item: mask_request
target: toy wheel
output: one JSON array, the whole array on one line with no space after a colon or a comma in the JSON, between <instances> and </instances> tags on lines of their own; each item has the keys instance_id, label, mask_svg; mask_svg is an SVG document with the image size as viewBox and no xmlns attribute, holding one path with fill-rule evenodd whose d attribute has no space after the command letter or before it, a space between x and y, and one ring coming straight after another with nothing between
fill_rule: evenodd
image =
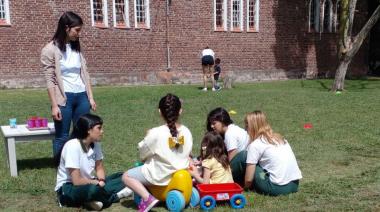
<instances>
[{"instance_id":1,"label":"toy wheel","mask_svg":"<svg viewBox=\"0 0 380 212\"><path fill-rule=\"evenodd\" d=\"M200 196L198 191L197 189L193 187L192 190L190 201L189 205L191 206L189 207L195 207L199 204L200 200Z\"/></svg>"},{"instance_id":2,"label":"toy wheel","mask_svg":"<svg viewBox=\"0 0 380 212\"><path fill-rule=\"evenodd\" d=\"M180 192L176 190L173 190L167 193L166 201L166 205L169 211L173 211L178 212L184 209L185 207L185 200L181 192Z\"/></svg>"},{"instance_id":3,"label":"toy wheel","mask_svg":"<svg viewBox=\"0 0 380 212\"><path fill-rule=\"evenodd\" d=\"M245 204L246 204L246 200L244 196L245 195L239 194L235 194L235 196L234 194L230 200L231 207L235 209L239 209L244 208Z\"/></svg>"},{"instance_id":4,"label":"toy wheel","mask_svg":"<svg viewBox=\"0 0 380 212\"><path fill-rule=\"evenodd\" d=\"M214 208L216 204L216 200L211 196L205 196L201 199L200 204L201 209L206 210L210 210Z\"/></svg>"},{"instance_id":5,"label":"toy wheel","mask_svg":"<svg viewBox=\"0 0 380 212\"><path fill-rule=\"evenodd\" d=\"M141 200L141 198L137 193L133 193L134 201L137 206L140 202Z\"/></svg>"}]
</instances>

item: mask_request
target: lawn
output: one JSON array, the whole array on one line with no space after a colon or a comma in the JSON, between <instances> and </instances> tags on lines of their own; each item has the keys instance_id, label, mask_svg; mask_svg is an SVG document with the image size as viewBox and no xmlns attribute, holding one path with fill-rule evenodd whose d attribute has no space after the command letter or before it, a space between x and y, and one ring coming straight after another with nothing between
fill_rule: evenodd
<instances>
[{"instance_id":1,"label":"lawn","mask_svg":"<svg viewBox=\"0 0 380 212\"><path fill-rule=\"evenodd\" d=\"M125 170L133 166L137 159L136 145L143 138L147 130L161 123L157 109L159 98L169 92L178 95L183 101L183 114L181 120L192 132L194 139L193 153L198 154L200 140L205 130L205 122L208 111L219 106L238 111L232 118L236 124L242 126L244 115L248 112L259 109L265 111L274 129L286 137L294 151L303 175L299 192L288 196L268 197L249 192L245 194L250 203L244 211L344 211L348 210L361 211L380 211L380 79L346 81L346 91L339 95L329 92L332 80L297 80L243 84L236 84L233 89L216 92L201 92L196 85L149 86L135 87L94 87L94 94L99 109L95 112L104 119L105 134L102 143L105 156L105 165L108 173ZM4 145L0 145L0 210L11 211L57 211L54 189L56 173L51 160L52 146L50 141L25 144L17 144L19 174L17 178L10 177L9 170L6 165ZM34 115L49 117L49 103L46 89L18 90L0 90L0 125L6 125L10 117L16 117L19 123ZM112 206L106 211L134 210L133 203L128 199ZM216 211L230 211L229 205L218 205ZM303 129L304 123L312 123L313 129ZM164 206L153 209L155 211L165 211ZM77 210L68 207L66 211Z\"/></svg>"}]
</instances>

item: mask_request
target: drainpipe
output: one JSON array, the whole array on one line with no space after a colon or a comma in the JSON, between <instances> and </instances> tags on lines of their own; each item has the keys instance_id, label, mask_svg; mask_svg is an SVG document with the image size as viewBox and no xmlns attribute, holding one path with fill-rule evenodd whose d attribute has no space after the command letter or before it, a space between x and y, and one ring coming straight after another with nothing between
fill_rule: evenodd
<instances>
[{"instance_id":1,"label":"drainpipe","mask_svg":"<svg viewBox=\"0 0 380 212\"><path fill-rule=\"evenodd\" d=\"M166 44L166 48L167 52L166 51L167 57L167 71L169 72L171 69L170 51L169 40L169 8L171 1L172 0L166 0L166 42L165 40Z\"/></svg>"}]
</instances>

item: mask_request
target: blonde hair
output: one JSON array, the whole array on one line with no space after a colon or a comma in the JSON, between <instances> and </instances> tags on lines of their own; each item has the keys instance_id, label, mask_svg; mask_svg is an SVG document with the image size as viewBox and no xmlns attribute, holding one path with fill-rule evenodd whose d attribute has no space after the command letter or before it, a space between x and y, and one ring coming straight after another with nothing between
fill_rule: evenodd
<instances>
[{"instance_id":1,"label":"blonde hair","mask_svg":"<svg viewBox=\"0 0 380 212\"><path fill-rule=\"evenodd\" d=\"M258 111L251 112L247 114L244 121L245 121L246 129L249 135L251 140L250 142L252 142L261 136L263 136L266 141L272 145L283 144L286 142L283 137L279 134L278 133L274 133L271 127L267 121L265 114L261 111L256 110Z\"/></svg>"}]
</instances>

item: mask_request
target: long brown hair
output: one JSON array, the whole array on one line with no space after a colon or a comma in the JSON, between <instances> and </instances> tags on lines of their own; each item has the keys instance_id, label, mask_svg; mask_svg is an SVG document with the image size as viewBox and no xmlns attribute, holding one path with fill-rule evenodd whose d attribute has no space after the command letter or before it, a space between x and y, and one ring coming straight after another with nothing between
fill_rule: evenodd
<instances>
[{"instance_id":1,"label":"long brown hair","mask_svg":"<svg viewBox=\"0 0 380 212\"><path fill-rule=\"evenodd\" d=\"M176 96L170 93L160 99L158 108L160 109L162 115L166 122L171 134L173 137L177 137L178 133L178 131L176 127L176 123L178 120L180 113L181 107L181 103L180 99Z\"/></svg>"},{"instance_id":2,"label":"long brown hair","mask_svg":"<svg viewBox=\"0 0 380 212\"><path fill-rule=\"evenodd\" d=\"M274 133L270 125L269 124L265 115L262 111L256 110L256 111L248 113L246 116L244 122L245 120L246 129L250 137L251 141L252 142L261 136L263 136L265 140L269 143L273 145L282 144L286 143L285 142L284 138L279 134L278 133Z\"/></svg>"},{"instance_id":3,"label":"long brown hair","mask_svg":"<svg viewBox=\"0 0 380 212\"><path fill-rule=\"evenodd\" d=\"M216 132L212 131L206 133L201 143L201 149L200 153L201 159L202 160L215 157L214 158L220 163L221 163L224 168L227 169L229 168L229 162L227 154L227 151L222 136ZM205 151L203 151L202 147L206 147Z\"/></svg>"}]
</instances>

